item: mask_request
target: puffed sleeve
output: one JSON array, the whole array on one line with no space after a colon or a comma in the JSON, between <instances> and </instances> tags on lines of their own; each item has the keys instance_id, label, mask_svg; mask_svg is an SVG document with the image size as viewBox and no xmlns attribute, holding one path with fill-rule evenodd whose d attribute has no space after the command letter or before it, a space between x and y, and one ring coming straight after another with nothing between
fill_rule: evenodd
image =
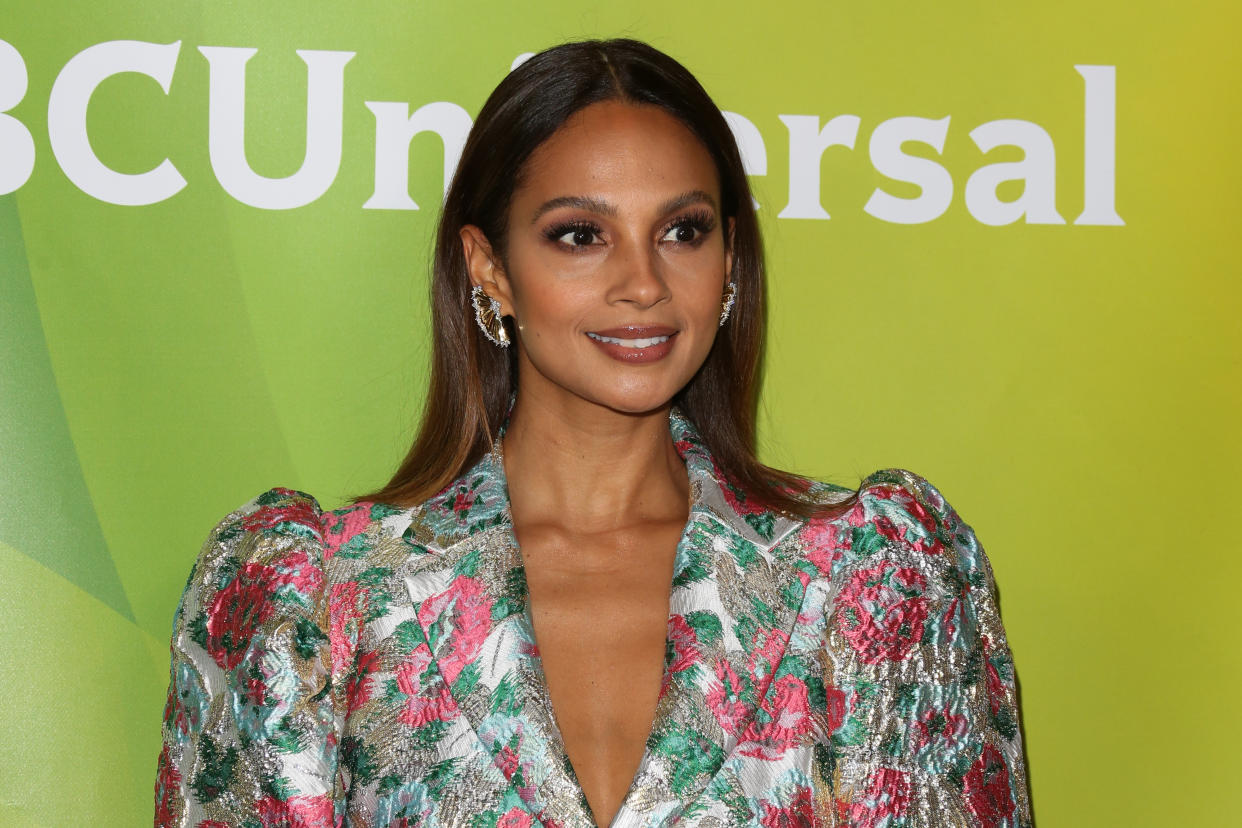
<instances>
[{"instance_id":1,"label":"puffed sleeve","mask_svg":"<svg viewBox=\"0 0 1242 828\"><path fill-rule=\"evenodd\" d=\"M828 627L828 653L842 705L832 740L836 822L854 828L899 824L908 828L1029 828L1031 821L1028 786L1019 723L1014 666L999 612L992 568L974 533L930 483L907 470L885 470L865 479L839 551L841 566Z\"/></svg>"},{"instance_id":2,"label":"puffed sleeve","mask_svg":"<svg viewBox=\"0 0 1242 828\"><path fill-rule=\"evenodd\" d=\"M272 489L225 518L212 530L192 571L174 619L171 647L171 674L156 781L155 825L188 828L272 825L337 825L343 805L337 774L338 724L334 702L320 509L312 497L287 489Z\"/></svg>"}]
</instances>

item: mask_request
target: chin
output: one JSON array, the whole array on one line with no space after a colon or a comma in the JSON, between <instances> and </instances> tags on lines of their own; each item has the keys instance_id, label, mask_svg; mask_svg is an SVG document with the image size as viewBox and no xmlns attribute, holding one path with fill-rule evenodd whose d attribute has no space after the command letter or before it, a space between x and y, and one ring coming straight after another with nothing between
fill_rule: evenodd
<instances>
[{"instance_id":1,"label":"chin","mask_svg":"<svg viewBox=\"0 0 1242 828\"><path fill-rule=\"evenodd\" d=\"M553 368L570 368L562 371L539 371L538 360L520 359L518 386L526 384L525 375L555 396L574 398L620 413L636 416L654 413L669 406L675 396L693 376L691 366L680 360L664 362L639 368L618 365L610 360L601 363L586 359L572 359L567 366L564 360L547 360Z\"/></svg>"},{"instance_id":2,"label":"chin","mask_svg":"<svg viewBox=\"0 0 1242 828\"><path fill-rule=\"evenodd\" d=\"M622 392L618 393L617 389L613 389L608 393L594 397L596 403L618 412L631 415L639 415L648 414L665 408L671 404L675 392L654 391L649 389L635 390L629 393Z\"/></svg>"},{"instance_id":3,"label":"chin","mask_svg":"<svg viewBox=\"0 0 1242 828\"><path fill-rule=\"evenodd\" d=\"M666 400L658 405L648 406L644 405L640 406L631 406L627 405L621 406L608 406L613 410L619 413L632 416L642 416L652 414L663 409L672 400Z\"/></svg>"}]
</instances>

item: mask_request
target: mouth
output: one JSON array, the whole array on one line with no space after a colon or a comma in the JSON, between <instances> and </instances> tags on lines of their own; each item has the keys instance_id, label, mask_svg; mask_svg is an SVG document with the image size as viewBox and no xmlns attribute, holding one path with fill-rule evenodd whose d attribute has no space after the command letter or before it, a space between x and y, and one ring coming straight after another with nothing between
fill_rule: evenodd
<instances>
[{"instance_id":1,"label":"mouth","mask_svg":"<svg viewBox=\"0 0 1242 828\"><path fill-rule=\"evenodd\" d=\"M625 326L612 329L585 332L587 336L606 354L616 360L631 364L649 363L661 360L671 352L678 330L664 326Z\"/></svg>"},{"instance_id":2,"label":"mouth","mask_svg":"<svg viewBox=\"0 0 1242 828\"><path fill-rule=\"evenodd\" d=\"M589 331L586 335L596 341L617 345L625 348L640 349L649 347L669 341L672 335L666 335L643 338L621 338L601 335Z\"/></svg>"}]
</instances>

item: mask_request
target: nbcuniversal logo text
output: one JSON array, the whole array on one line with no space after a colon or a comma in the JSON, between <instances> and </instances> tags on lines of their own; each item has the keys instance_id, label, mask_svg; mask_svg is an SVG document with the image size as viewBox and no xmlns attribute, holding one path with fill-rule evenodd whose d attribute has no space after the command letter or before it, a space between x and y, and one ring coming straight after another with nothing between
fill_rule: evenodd
<instances>
[{"instance_id":1,"label":"nbcuniversal logo text","mask_svg":"<svg viewBox=\"0 0 1242 828\"><path fill-rule=\"evenodd\" d=\"M289 177L270 178L253 171L245 156L246 63L258 52L252 48L199 46L197 50L209 63L208 148L217 183L236 200L259 209L283 210L305 206L325 195L338 175L342 154L345 68L355 51L296 50L307 68L306 147L301 167ZM188 184L169 157L144 173L121 173L105 164L92 150L86 114L92 95L104 79L126 72L148 76L168 94L181 52L181 42L109 41L90 46L72 57L56 76L47 103L47 134L57 165L79 190L103 202L128 206L149 205L171 198ZM984 155L1003 145L1021 149L1022 160L982 164L965 180L965 206L972 217L986 225L1067 223L1055 204L1055 146L1047 131L1031 121L1006 119L986 122L971 129L968 136ZM897 197L877 186L862 209L882 222L921 224L943 216L952 201L955 183L949 171L935 160L903 151L906 144L923 144L941 154L948 138L951 119L904 116L882 121L873 128L865 145L873 168L887 178L917 187L917 197ZM415 135L433 132L443 141L443 182L448 186L472 122L466 110L452 102L430 102L411 112L408 102L365 101L375 120L374 191L361 207L380 210L419 210L409 191L409 147ZM1075 65L1084 83L1083 204L1075 225L1124 225L1115 208L1115 66ZM780 114L787 131L789 166L788 199L778 218L829 220L821 201L821 157L831 147L860 150L860 117L840 114L821 124L819 115ZM28 182L35 164L34 140L27 126L8 112L24 100L28 84L26 64L16 48L0 39L0 194L13 192ZM725 112L750 175L767 174L768 143L753 122L738 113ZM998 186L1009 181L1022 182L1022 195L1007 201L998 198Z\"/></svg>"}]
</instances>

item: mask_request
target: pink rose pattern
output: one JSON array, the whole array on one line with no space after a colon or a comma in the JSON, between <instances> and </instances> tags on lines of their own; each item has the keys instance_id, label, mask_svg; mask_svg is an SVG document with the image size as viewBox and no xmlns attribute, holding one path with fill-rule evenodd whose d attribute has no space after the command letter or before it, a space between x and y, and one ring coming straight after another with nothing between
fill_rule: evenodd
<instances>
[{"instance_id":1,"label":"pink rose pattern","mask_svg":"<svg viewBox=\"0 0 1242 828\"><path fill-rule=\"evenodd\" d=\"M906 816L910 805L910 786L907 774L890 768L882 767L870 774L866 781L866 786L861 796L854 801L848 810L851 828L896 828L904 823L900 821Z\"/></svg>"},{"instance_id":2,"label":"pink rose pattern","mask_svg":"<svg viewBox=\"0 0 1242 828\"><path fill-rule=\"evenodd\" d=\"M762 797L759 801L759 824L764 828L811 828L819 824L815 814L812 791L807 786L797 786L787 802L782 802L779 793L773 801Z\"/></svg>"},{"instance_id":3,"label":"pink rose pattern","mask_svg":"<svg viewBox=\"0 0 1242 828\"><path fill-rule=\"evenodd\" d=\"M201 828L240 824L302 828L396 825L589 828L585 801L564 796L575 784L538 694L539 653L523 615L526 599L520 561L494 550L508 519L503 476L488 458L415 511L367 503L325 513L303 493L275 488L220 522L206 545L178 610L164 736L156 774L155 825ZM946 803L977 828L1027 828L1031 825L1011 660L993 600L990 568L972 533L927 481L900 470L873 474L840 517L791 524L726 482L688 422L674 415L674 437L696 488L712 496L696 500L674 583L660 709L647 746L650 773L670 773L642 794L666 815L659 824L696 824L700 814L727 825L913 828L938 824L925 803ZM426 591L411 605L405 578L428 577ZM810 492L831 492L824 484L806 483Z\"/></svg>"},{"instance_id":4,"label":"pink rose pattern","mask_svg":"<svg viewBox=\"0 0 1242 828\"><path fill-rule=\"evenodd\" d=\"M514 807L502 814L496 824L497 828L531 828L534 823L533 817L527 811Z\"/></svg>"},{"instance_id":5,"label":"pink rose pattern","mask_svg":"<svg viewBox=\"0 0 1242 828\"><path fill-rule=\"evenodd\" d=\"M927 585L926 578L917 568L896 566L892 561L885 561L876 567L857 571L843 589L837 602L838 628L865 663L874 664L884 660L901 662L922 640L929 603L923 595Z\"/></svg>"},{"instance_id":6,"label":"pink rose pattern","mask_svg":"<svg viewBox=\"0 0 1242 828\"><path fill-rule=\"evenodd\" d=\"M224 588L217 592L206 614L206 648L218 665L229 671L241 662L257 631L275 612L282 587L293 586L293 593L285 591L282 597L296 599L319 586L322 578L321 572L308 561L305 553L295 552L275 566L252 562L246 563Z\"/></svg>"},{"instance_id":7,"label":"pink rose pattern","mask_svg":"<svg viewBox=\"0 0 1242 828\"><path fill-rule=\"evenodd\" d=\"M334 828L337 824L334 815L335 808L331 798L325 795L317 796L295 796L283 799L270 796L260 799L256 804L256 809L262 828Z\"/></svg>"},{"instance_id":8,"label":"pink rose pattern","mask_svg":"<svg viewBox=\"0 0 1242 828\"><path fill-rule=\"evenodd\" d=\"M355 581L332 584L329 593L329 640L332 670L339 673L345 670L353 656L360 623L365 619L366 599L366 591Z\"/></svg>"},{"instance_id":9,"label":"pink rose pattern","mask_svg":"<svg viewBox=\"0 0 1242 828\"><path fill-rule=\"evenodd\" d=\"M329 560L343 549L351 550L357 545L360 551L365 551L367 545L357 543L356 539L360 541L366 539L358 538L372 522L369 504L363 504L338 512L328 512L323 514L324 559Z\"/></svg>"},{"instance_id":10,"label":"pink rose pattern","mask_svg":"<svg viewBox=\"0 0 1242 828\"><path fill-rule=\"evenodd\" d=\"M448 589L423 602L418 611L418 621L427 627L436 619L451 619L452 630L447 639L447 652L439 657L440 671L451 686L465 666L473 662L490 628L492 601L478 580L459 575L452 583Z\"/></svg>"}]
</instances>

